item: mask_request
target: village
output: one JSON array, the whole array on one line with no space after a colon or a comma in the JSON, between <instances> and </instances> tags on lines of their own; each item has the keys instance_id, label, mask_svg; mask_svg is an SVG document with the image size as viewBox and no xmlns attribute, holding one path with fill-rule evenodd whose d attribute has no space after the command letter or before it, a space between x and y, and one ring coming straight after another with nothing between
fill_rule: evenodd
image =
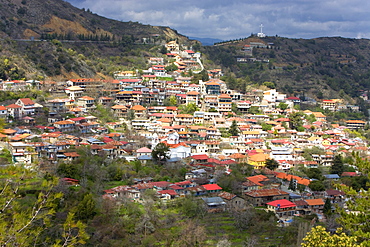
<instances>
[{"instance_id":1,"label":"village","mask_svg":"<svg viewBox=\"0 0 370 247\"><path fill-rule=\"evenodd\" d=\"M317 215L319 221L325 221L325 205L329 203L331 212L336 206L346 208L346 194L336 186L341 179L361 176L356 167L349 163L343 164L343 160L350 160L354 152L366 158L369 154L368 143L357 134L368 126L366 121L350 118L340 123L330 123L323 112L306 110L300 111L301 98L284 94L273 88L254 89L244 93L229 89L226 83L220 79L223 74L221 69L207 70L208 80L191 81L194 76L205 71L200 54L172 41L166 44L166 57L152 57L148 59L148 69L128 71L117 71L114 80L79 78L61 82L32 81L1 81L0 86L1 91L19 92L35 88L49 93L49 99L20 98L8 104L0 103L0 115L6 127L0 131L0 145L3 151L8 150L14 164L28 167L72 162L81 156L76 150L82 146L89 146L92 155L103 155L108 160L122 159L128 162L139 162L143 166L152 162L180 164L187 169L181 181L157 181L152 177L136 177L131 184L114 187L101 192L104 199L116 201L127 199L140 203L143 199L143 192L153 190L160 201L168 202L180 197L198 196L209 213L237 209L243 210L249 207L262 207L266 210L274 212L282 225L289 224L295 216ZM218 177L232 174L235 166L251 170L251 175L226 189L218 181ZM323 110L334 112L345 110L358 111L358 106L348 104L342 99L327 99L317 102ZM79 180L65 177L64 182L78 186ZM319 176L311 176L303 171L322 172ZM163 153L159 158L154 153Z\"/></svg>"}]
</instances>

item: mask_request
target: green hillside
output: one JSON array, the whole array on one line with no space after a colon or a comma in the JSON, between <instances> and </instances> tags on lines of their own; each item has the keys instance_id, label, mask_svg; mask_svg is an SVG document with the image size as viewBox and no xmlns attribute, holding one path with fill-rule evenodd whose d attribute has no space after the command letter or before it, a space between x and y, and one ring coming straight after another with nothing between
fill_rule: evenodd
<instances>
[{"instance_id":1,"label":"green hillside","mask_svg":"<svg viewBox=\"0 0 370 247\"><path fill-rule=\"evenodd\" d=\"M228 75L232 74L239 78L245 78L244 82L249 80L253 83L261 84L266 81L270 81L275 83L277 88L289 94L307 94L319 98L332 98L349 96L354 97L358 96L361 90L368 90L370 86L369 73L368 67L370 59L370 44L369 40L363 39L351 39L336 37L328 38L306 39L293 39L278 37L268 37L261 39L254 37L231 42L227 42L211 47L204 47L204 52L207 53L210 60L222 66ZM246 45L250 45L251 42L267 44L267 48L259 47L254 47L252 56L247 55L242 49ZM237 62L237 58L254 58L261 61ZM240 85L235 85L235 87L240 87Z\"/></svg>"}]
</instances>

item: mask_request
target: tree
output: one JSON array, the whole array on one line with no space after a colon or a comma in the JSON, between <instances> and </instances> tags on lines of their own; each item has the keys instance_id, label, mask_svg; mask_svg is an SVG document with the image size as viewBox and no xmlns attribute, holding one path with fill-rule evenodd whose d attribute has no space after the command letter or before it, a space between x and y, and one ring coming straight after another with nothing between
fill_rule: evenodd
<instances>
[{"instance_id":1,"label":"tree","mask_svg":"<svg viewBox=\"0 0 370 247\"><path fill-rule=\"evenodd\" d=\"M329 216L332 214L332 206L331 202L329 198L326 198L323 210L323 212L327 218Z\"/></svg>"},{"instance_id":2,"label":"tree","mask_svg":"<svg viewBox=\"0 0 370 247\"><path fill-rule=\"evenodd\" d=\"M92 194L89 193L85 195L82 200L77 206L76 215L77 218L81 220L86 221L89 219L93 218L96 213L97 213L96 204L93 198Z\"/></svg>"},{"instance_id":3,"label":"tree","mask_svg":"<svg viewBox=\"0 0 370 247\"><path fill-rule=\"evenodd\" d=\"M152 151L152 157L154 161L158 163L162 163L169 159L169 153L168 155L169 149L169 148L166 144L162 143L158 143L154 149Z\"/></svg>"},{"instance_id":4,"label":"tree","mask_svg":"<svg viewBox=\"0 0 370 247\"><path fill-rule=\"evenodd\" d=\"M268 131L273 129L271 128L274 126L265 123L264 121L261 125L262 126L262 130L264 131Z\"/></svg>"},{"instance_id":5,"label":"tree","mask_svg":"<svg viewBox=\"0 0 370 247\"><path fill-rule=\"evenodd\" d=\"M302 127L303 123L302 117L305 115L303 112L296 112L289 115L289 117L292 130L293 129L299 130L298 129L298 127Z\"/></svg>"},{"instance_id":6,"label":"tree","mask_svg":"<svg viewBox=\"0 0 370 247\"><path fill-rule=\"evenodd\" d=\"M346 202L347 210L343 208L338 208L337 210L340 215L338 222L347 230L354 236L357 237L358 241L364 246L369 246L370 244L370 200L367 198L370 198L370 190L362 190L359 192L350 187L342 186L341 190L345 192L348 199ZM354 153L355 164L358 168L361 173L366 174L367 178L370 178L370 163L368 159L364 159L358 153Z\"/></svg>"},{"instance_id":7,"label":"tree","mask_svg":"<svg viewBox=\"0 0 370 247\"><path fill-rule=\"evenodd\" d=\"M179 109L182 115L183 114L193 114L194 112L199 110L199 109L195 103L193 102L191 103L189 103L186 105L185 106L183 105L180 106Z\"/></svg>"},{"instance_id":8,"label":"tree","mask_svg":"<svg viewBox=\"0 0 370 247\"><path fill-rule=\"evenodd\" d=\"M160 53L162 54L166 54L168 51L166 47L165 46L161 46Z\"/></svg>"},{"instance_id":9,"label":"tree","mask_svg":"<svg viewBox=\"0 0 370 247\"><path fill-rule=\"evenodd\" d=\"M267 81L263 83L263 85L271 89L275 89L275 84L273 82L269 82Z\"/></svg>"},{"instance_id":10,"label":"tree","mask_svg":"<svg viewBox=\"0 0 370 247\"><path fill-rule=\"evenodd\" d=\"M232 136L238 136L239 134L239 130L236 120L233 120L233 121L228 131L228 133Z\"/></svg>"},{"instance_id":11,"label":"tree","mask_svg":"<svg viewBox=\"0 0 370 247\"><path fill-rule=\"evenodd\" d=\"M309 188L313 191L324 191L325 189L325 187L322 181L316 180L312 181L311 181L309 185Z\"/></svg>"},{"instance_id":12,"label":"tree","mask_svg":"<svg viewBox=\"0 0 370 247\"><path fill-rule=\"evenodd\" d=\"M322 174L322 171L320 169L316 168L309 168L308 170L307 168L305 172L308 178L313 179L322 180L324 178Z\"/></svg>"},{"instance_id":13,"label":"tree","mask_svg":"<svg viewBox=\"0 0 370 247\"><path fill-rule=\"evenodd\" d=\"M177 104L177 100L176 96L172 95L169 97L165 98L163 104L166 106L177 106L178 102Z\"/></svg>"},{"instance_id":14,"label":"tree","mask_svg":"<svg viewBox=\"0 0 370 247\"><path fill-rule=\"evenodd\" d=\"M288 104L281 102L280 102L277 107L278 108L282 110L284 113L285 111L288 107Z\"/></svg>"},{"instance_id":15,"label":"tree","mask_svg":"<svg viewBox=\"0 0 370 247\"><path fill-rule=\"evenodd\" d=\"M68 216L63 226L64 232L62 235L63 239L56 239L45 236L49 228L57 228L57 231L61 230L59 226L60 220L54 220L56 210L63 198L63 193L55 192L54 189L58 181L55 177L47 176L33 188L36 192L31 192L28 181L37 178L37 174L33 171L28 170L21 167L10 166L5 168L0 168L0 176L7 179L0 180L0 206L1 210L0 217L0 246L37 246L46 245L42 241L48 238L51 243L49 246L72 246L71 243L78 243L83 244L89 238L85 231L85 225L80 222L75 223L73 219L73 215ZM64 241L63 245L60 243Z\"/></svg>"},{"instance_id":16,"label":"tree","mask_svg":"<svg viewBox=\"0 0 370 247\"><path fill-rule=\"evenodd\" d=\"M170 72L174 71L178 69L178 66L177 66L173 63L171 64L170 65L165 67L165 70Z\"/></svg>"},{"instance_id":17,"label":"tree","mask_svg":"<svg viewBox=\"0 0 370 247\"><path fill-rule=\"evenodd\" d=\"M127 118L128 120L132 120L135 119L135 112L134 111L130 109L131 110L128 110L127 114Z\"/></svg>"},{"instance_id":18,"label":"tree","mask_svg":"<svg viewBox=\"0 0 370 247\"><path fill-rule=\"evenodd\" d=\"M357 237L355 236L349 236L341 231L343 230L339 228L336 233L331 235L330 233L326 231L324 227L320 226L316 226L308 233L304 239L304 243L301 244L302 247L336 247L343 246L341 247L352 246L361 246L357 244Z\"/></svg>"},{"instance_id":19,"label":"tree","mask_svg":"<svg viewBox=\"0 0 370 247\"><path fill-rule=\"evenodd\" d=\"M86 233L85 228L86 230L86 225L85 225L80 221L75 222L74 219L74 214L71 212L69 212L66 220L63 225L62 240L57 240L53 247L76 246L80 244L84 245L89 238L89 235Z\"/></svg>"},{"instance_id":20,"label":"tree","mask_svg":"<svg viewBox=\"0 0 370 247\"><path fill-rule=\"evenodd\" d=\"M295 183L294 179L291 179L289 184L288 189L294 191L296 190L296 181Z\"/></svg>"},{"instance_id":21,"label":"tree","mask_svg":"<svg viewBox=\"0 0 370 247\"><path fill-rule=\"evenodd\" d=\"M3 130L6 124L6 122L4 118L0 118L0 130Z\"/></svg>"},{"instance_id":22,"label":"tree","mask_svg":"<svg viewBox=\"0 0 370 247\"><path fill-rule=\"evenodd\" d=\"M257 106L252 106L250 107L248 112L251 114L257 114L261 113L261 111L259 107Z\"/></svg>"},{"instance_id":23,"label":"tree","mask_svg":"<svg viewBox=\"0 0 370 247\"><path fill-rule=\"evenodd\" d=\"M339 155L336 155L334 158L333 163L330 170L330 173L335 174L341 175L343 173L344 169L344 165L342 159L343 158Z\"/></svg>"},{"instance_id":24,"label":"tree","mask_svg":"<svg viewBox=\"0 0 370 247\"><path fill-rule=\"evenodd\" d=\"M279 164L275 159L266 159L266 167L271 170L274 170L278 168Z\"/></svg>"}]
</instances>

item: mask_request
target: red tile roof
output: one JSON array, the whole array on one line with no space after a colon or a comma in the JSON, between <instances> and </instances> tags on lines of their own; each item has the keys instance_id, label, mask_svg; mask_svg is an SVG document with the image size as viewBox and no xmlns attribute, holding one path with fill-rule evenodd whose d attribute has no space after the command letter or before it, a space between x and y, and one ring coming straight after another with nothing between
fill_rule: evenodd
<instances>
[{"instance_id":1,"label":"red tile roof","mask_svg":"<svg viewBox=\"0 0 370 247\"><path fill-rule=\"evenodd\" d=\"M34 105L35 103L29 98L23 98L19 99L24 105Z\"/></svg>"},{"instance_id":2,"label":"red tile roof","mask_svg":"<svg viewBox=\"0 0 370 247\"><path fill-rule=\"evenodd\" d=\"M172 196L176 196L177 194L175 190L160 190L162 191L158 191L158 193L163 194L168 194Z\"/></svg>"},{"instance_id":3,"label":"red tile roof","mask_svg":"<svg viewBox=\"0 0 370 247\"><path fill-rule=\"evenodd\" d=\"M269 202L265 204L270 205L277 208L287 208L296 207L296 204L285 199L280 199L282 200L277 200L270 202Z\"/></svg>"},{"instance_id":4,"label":"red tile roof","mask_svg":"<svg viewBox=\"0 0 370 247\"><path fill-rule=\"evenodd\" d=\"M208 155L204 154L200 155L194 155L190 157L194 159L197 160L207 160L209 158Z\"/></svg>"},{"instance_id":5,"label":"red tile roof","mask_svg":"<svg viewBox=\"0 0 370 247\"><path fill-rule=\"evenodd\" d=\"M216 184L205 184L207 185L202 185L207 191L218 190L222 190L222 188Z\"/></svg>"}]
</instances>

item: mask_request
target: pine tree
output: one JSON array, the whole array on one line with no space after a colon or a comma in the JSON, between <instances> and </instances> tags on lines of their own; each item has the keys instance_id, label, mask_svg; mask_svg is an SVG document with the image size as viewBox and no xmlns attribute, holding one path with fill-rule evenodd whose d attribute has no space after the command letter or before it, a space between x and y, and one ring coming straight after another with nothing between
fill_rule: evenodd
<instances>
[{"instance_id":1,"label":"pine tree","mask_svg":"<svg viewBox=\"0 0 370 247\"><path fill-rule=\"evenodd\" d=\"M232 123L232 124L229 129L228 132L231 136L238 136L239 134L239 129L236 121L234 119Z\"/></svg>"},{"instance_id":2,"label":"pine tree","mask_svg":"<svg viewBox=\"0 0 370 247\"><path fill-rule=\"evenodd\" d=\"M294 191L296 190L296 186L294 180L295 179L291 179L289 184L288 189Z\"/></svg>"},{"instance_id":3,"label":"pine tree","mask_svg":"<svg viewBox=\"0 0 370 247\"><path fill-rule=\"evenodd\" d=\"M275 159L266 159L266 167L271 170L274 170L278 168L279 164Z\"/></svg>"},{"instance_id":4,"label":"pine tree","mask_svg":"<svg viewBox=\"0 0 370 247\"><path fill-rule=\"evenodd\" d=\"M331 202L329 198L326 198L325 204L324 205L323 212L325 215L326 216L330 216L332 213L332 206Z\"/></svg>"},{"instance_id":5,"label":"pine tree","mask_svg":"<svg viewBox=\"0 0 370 247\"><path fill-rule=\"evenodd\" d=\"M339 155L337 155L334 157L333 164L331 167L330 171L332 174L336 174L341 175L343 173L344 169L343 160L342 162L342 157Z\"/></svg>"}]
</instances>

